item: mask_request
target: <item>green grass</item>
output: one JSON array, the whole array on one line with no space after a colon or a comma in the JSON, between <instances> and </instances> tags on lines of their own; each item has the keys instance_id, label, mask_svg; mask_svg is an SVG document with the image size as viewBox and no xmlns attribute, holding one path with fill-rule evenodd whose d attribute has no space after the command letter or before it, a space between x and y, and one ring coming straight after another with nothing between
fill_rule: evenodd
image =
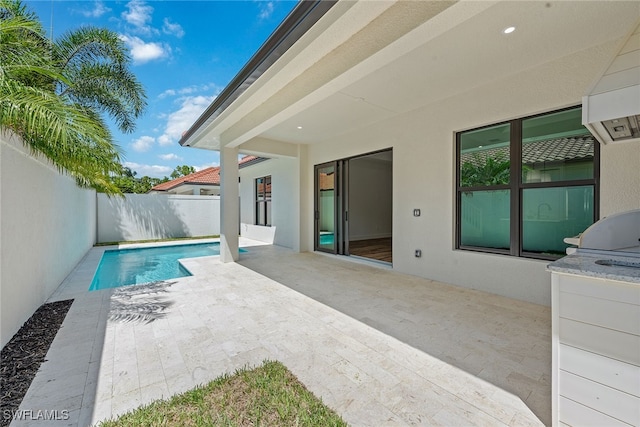
<instances>
[{"instance_id":1,"label":"green grass","mask_svg":"<svg viewBox=\"0 0 640 427\"><path fill-rule=\"evenodd\" d=\"M106 246L126 244L146 243L157 242L175 241L184 240L193 240L215 238L219 238L219 235L212 235L208 236L186 237L182 237L159 239L142 240L128 241L122 241L110 242L96 243L95 246Z\"/></svg>"},{"instance_id":2,"label":"green grass","mask_svg":"<svg viewBox=\"0 0 640 427\"><path fill-rule=\"evenodd\" d=\"M348 426L334 411L327 407L316 397L280 362L266 361L258 368L237 370L234 375L224 375L209 383L168 399L155 402L123 415L119 419L106 421L100 424L103 427L138 426Z\"/></svg>"}]
</instances>

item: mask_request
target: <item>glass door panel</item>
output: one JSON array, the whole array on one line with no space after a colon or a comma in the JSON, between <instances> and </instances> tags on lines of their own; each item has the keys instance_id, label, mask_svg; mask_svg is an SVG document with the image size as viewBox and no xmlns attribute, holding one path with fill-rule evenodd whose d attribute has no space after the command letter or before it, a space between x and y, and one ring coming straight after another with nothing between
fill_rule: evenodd
<instances>
[{"instance_id":1,"label":"glass door panel","mask_svg":"<svg viewBox=\"0 0 640 427\"><path fill-rule=\"evenodd\" d=\"M327 164L316 166L316 201L315 224L316 235L315 237L316 245L316 250L324 250L332 253L336 253L336 186L336 163L332 162Z\"/></svg>"}]
</instances>

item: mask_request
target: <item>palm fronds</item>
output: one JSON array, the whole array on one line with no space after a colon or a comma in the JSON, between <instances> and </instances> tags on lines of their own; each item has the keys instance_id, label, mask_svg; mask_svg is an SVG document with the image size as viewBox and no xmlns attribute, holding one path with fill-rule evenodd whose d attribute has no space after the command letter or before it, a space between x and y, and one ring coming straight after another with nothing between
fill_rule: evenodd
<instances>
[{"instance_id":1,"label":"palm fronds","mask_svg":"<svg viewBox=\"0 0 640 427\"><path fill-rule=\"evenodd\" d=\"M135 119L141 115L146 105L145 91L129 68L130 60L124 44L115 33L107 29L81 28L66 34L57 41L49 40L35 14L29 11L20 0L0 0L0 130L8 130L18 135L32 152L46 157L60 170L74 177L79 185L110 194L122 194L109 177L120 172L121 153L101 114L111 116L122 132L132 132L135 127Z\"/></svg>"}]
</instances>

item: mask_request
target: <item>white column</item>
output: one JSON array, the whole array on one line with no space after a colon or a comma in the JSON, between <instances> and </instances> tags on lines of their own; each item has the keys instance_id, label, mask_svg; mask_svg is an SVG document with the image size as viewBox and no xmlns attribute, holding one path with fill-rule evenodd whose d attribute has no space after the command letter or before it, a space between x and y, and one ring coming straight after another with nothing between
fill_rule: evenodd
<instances>
[{"instance_id":1,"label":"white column","mask_svg":"<svg viewBox=\"0 0 640 427\"><path fill-rule=\"evenodd\" d=\"M313 223L309 221L313 216L313 212L309 210L308 199L309 188L308 171L308 164L307 145L299 143L298 148L296 176L297 182L297 190L295 196L295 203L293 204L297 209L295 217L294 245L293 249L297 252L303 252L313 250L309 246L309 231L308 227L313 227Z\"/></svg>"},{"instance_id":2,"label":"white column","mask_svg":"<svg viewBox=\"0 0 640 427\"><path fill-rule=\"evenodd\" d=\"M221 163L220 184L220 258L222 262L233 262L237 260L239 256L239 188L238 148L225 148L220 149L220 165Z\"/></svg>"}]
</instances>

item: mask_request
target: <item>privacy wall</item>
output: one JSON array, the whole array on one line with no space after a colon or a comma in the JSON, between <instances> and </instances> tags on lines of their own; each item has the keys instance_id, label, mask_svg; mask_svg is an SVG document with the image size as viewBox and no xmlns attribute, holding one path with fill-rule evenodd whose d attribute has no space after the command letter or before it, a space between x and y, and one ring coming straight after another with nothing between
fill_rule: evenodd
<instances>
[{"instance_id":1,"label":"privacy wall","mask_svg":"<svg viewBox=\"0 0 640 427\"><path fill-rule=\"evenodd\" d=\"M95 191L78 188L73 179L60 173L46 160L30 155L18 138L8 134L0 134L0 318L0 345L4 346L39 306L43 304L95 243L96 215Z\"/></svg>"},{"instance_id":2,"label":"privacy wall","mask_svg":"<svg viewBox=\"0 0 640 427\"><path fill-rule=\"evenodd\" d=\"M125 198L119 197L108 197L103 194L97 194L97 243L154 239L182 237L207 236L220 234L220 201L219 196L173 195L157 194L127 194Z\"/></svg>"}]
</instances>

